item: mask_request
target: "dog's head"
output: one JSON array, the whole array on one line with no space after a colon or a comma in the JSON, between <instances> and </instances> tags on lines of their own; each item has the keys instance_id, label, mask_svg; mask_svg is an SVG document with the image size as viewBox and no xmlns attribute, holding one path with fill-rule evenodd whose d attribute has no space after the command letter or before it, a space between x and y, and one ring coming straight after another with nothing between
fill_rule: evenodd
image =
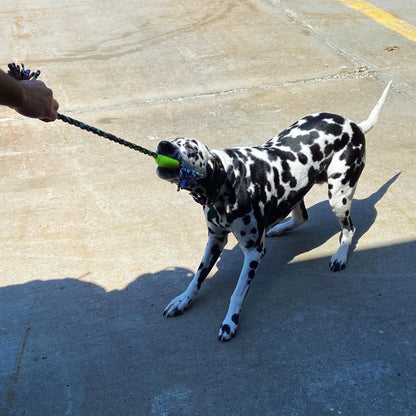
<instances>
[{"instance_id":1,"label":"dog's head","mask_svg":"<svg viewBox=\"0 0 416 416\"><path fill-rule=\"evenodd\" d=\"M193 139L176 138L172 141L161 141L157 148L156 153L170 157L179 161L179 164L187 169L198 173L198 177L202 179L206 178L208 174L211 157L209 150L205 145ZM157 172L158 176L163 179L175 184L178 184L180 180L179 176L180 170L179 168L173 169L158 167Z\"/></svg>"}]
</instances>

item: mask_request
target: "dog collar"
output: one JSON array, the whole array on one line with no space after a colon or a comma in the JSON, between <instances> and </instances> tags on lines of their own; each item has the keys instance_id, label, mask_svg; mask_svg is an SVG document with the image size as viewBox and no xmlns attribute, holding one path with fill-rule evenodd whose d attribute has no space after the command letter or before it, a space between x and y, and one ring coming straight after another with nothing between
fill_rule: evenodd
<instances>
[{"instance_id":1,"label":"dog collar","mask_svg":"<svg viewBox=\"0 0 416 416\"><path fill-rule=\"evenodd\" d=\"M178 186L177 190L179 191L182 189L188 189L193 185L195 184L198 178L198 177L202 177L202 174L192 170L188 169L182 165L180 165L179 170L179 179Z\"/></svg>"},{"instance_id":2,"label":"dog collar","mask_svg":"<svg viewBox=\"0 0 416 416\"><path fill-rule=\"evenodd\" d=\"M191 190L191 194L195 201L203 206L212 207L215 203L219 194L220 190L224 183L226 178L226 173L222 163L219 157L214 153L212 153L212 157L210 158L208 166L209 166L207 176L202 179L199 183L199 188L198 186Z\"/></svg>"}]
</instances>

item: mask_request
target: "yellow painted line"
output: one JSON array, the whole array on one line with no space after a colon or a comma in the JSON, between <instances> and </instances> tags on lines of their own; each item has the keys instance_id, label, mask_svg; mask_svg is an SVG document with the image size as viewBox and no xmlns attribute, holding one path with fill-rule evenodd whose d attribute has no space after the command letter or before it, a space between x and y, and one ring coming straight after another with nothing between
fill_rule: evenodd
<instances>
[{"instance_id":1,"label":"yellow painted line","mask_svg":"<svg viewBox=\"0 0 416 416\"><path fill-rule=\"evenodd\" d=\"M416 42L416 27L399 18L392 14L381 9L366 1L362 0L338 0L350 8L361 12L368 16L380 24L391 30L401 35L414 42Z\"/></svg>"}]
</instances>

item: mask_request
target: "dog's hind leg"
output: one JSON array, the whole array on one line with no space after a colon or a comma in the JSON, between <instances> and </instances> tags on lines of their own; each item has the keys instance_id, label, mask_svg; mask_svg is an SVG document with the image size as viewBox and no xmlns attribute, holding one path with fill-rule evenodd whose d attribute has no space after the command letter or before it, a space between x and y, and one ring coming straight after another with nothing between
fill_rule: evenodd
<instances>
[{"instance_id":1,"label":"dog's hind leg","mask_svg":"<svg viewBox=\"0 0 416 416\"><path fill-rule=\"evenodd\" d=\"M191 282L183 293L172 300L165 309L163 313L166 317L169 317L181 315L185 309L189 306L198 293L203 282L218 259L228 239L228 232L219 232L216 234L210 233L208 242L204 253L203 258L197 271Z\"/></svg>"},{"instance_id":2,"label":"dog's hind leg","mask_svg":"<svg viewBox=\"0 0 416 416\"><path fill-rule=\"evenodd\" d=\"M268 237L280 236L287 231L291 230L296 228L308 220L308 216L306 208L303 199L295 205L292 211L291 218L283 222L276 225L269 230L266 235Z\"/></svg>"},{"instance_id":3,"label":"dog's hind leg","mask_svg":"<svg viewBox=\"0 0 416 416\"><path fill-rule=\"evenodd\" d=\"M329 193L329 200L331 208L339 223L341 228L340 245L338 249L331 259L330 264L330 270L334 272L342 270L346 267L347 260L349 251L355 231L355 228L351 220L351 207L356 187L356 182L351 188L351 185L342 185L342 178L332 180L330 176L328 179ZM361 173L361 170L358 175Z\"/></svg>"},{"instance_id":4,"label":"dog's hind leg","mask_svg":"<svg viewBox=\"0 0 416 416\"><path fill-rule=\"evenodd\" d=\"M364 134L358 129L356 125L352 125L352 132L351 141L339 155L335 155L327 169L328 193L329 201L331 208L341 227L340 246L337 251L332 257L330 263L330 270L334 272L344 269L346 265L349 251L355 231L354 227L351 220L351 206L358 181L365 164L365 141Z\"/></svg>"}]
</instances>

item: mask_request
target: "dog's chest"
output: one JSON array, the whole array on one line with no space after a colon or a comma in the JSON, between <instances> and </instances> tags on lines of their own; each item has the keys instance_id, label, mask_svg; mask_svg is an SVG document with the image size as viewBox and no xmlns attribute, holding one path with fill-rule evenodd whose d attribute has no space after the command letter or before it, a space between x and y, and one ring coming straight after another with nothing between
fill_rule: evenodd
<instances>
[{"instance_id":1,"label":"dog's chest","mask_svg":"<svg viewBox=\"0 0 416 416\"><path fill-rule=\"evenodd\" d=\"M236 221L243 216L251 210L248 209L243 212L239 209L239 205L237 201L232 205L229 203L224 203L224 196L220 195L219 198L222 201L218 201L214 204L208 207L205 207L204 212L207 222L213 224L218 227L228 231L232 231Z\"/></svg>"}]
</instances>

